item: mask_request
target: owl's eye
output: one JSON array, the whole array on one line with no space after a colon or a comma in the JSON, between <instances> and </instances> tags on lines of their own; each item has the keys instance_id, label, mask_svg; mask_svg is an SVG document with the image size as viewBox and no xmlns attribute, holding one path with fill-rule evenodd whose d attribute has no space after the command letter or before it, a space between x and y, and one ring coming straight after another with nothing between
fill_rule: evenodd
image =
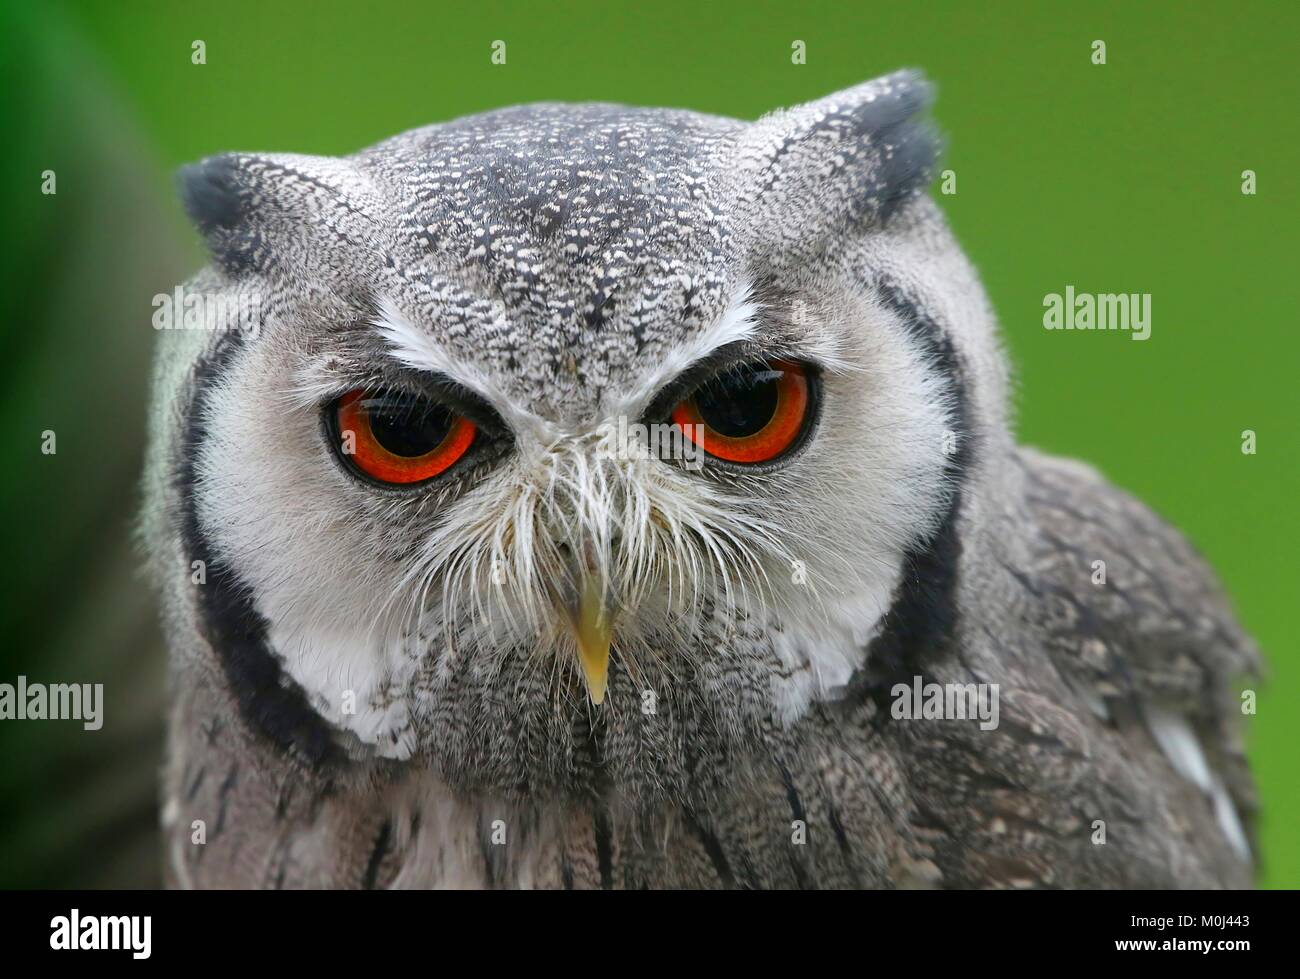
<instances>
[{"instance_id":1,"label":"owl's eye","mask_svg":"<svg viewBox=\"0 0 1300 979\"><path fill-rule=\"evenodd\" d=\"M475 439L477 429L473 422L442 404L420 397L392 391L370 391L357 389L339 398L332 407L334 429L343 458L367 476L384 483L409 484L426 481L444 472L465 454Z\"/></svg>"},{"instance_id":2,"label":"owl's eye","mask_svg":"<svg viewBox=\"0 0 1300 979\"><path fill-rule=\"evenodd\" d=\"M790 361L778 360L765 363L750 364L731 369L698 389L674 408L671 417L692 441L717 458L734 463L753 464L771 461L789 450L804 432L809 418L812 395L808 373L803 365Z\"/></svg>"}]
</instances>

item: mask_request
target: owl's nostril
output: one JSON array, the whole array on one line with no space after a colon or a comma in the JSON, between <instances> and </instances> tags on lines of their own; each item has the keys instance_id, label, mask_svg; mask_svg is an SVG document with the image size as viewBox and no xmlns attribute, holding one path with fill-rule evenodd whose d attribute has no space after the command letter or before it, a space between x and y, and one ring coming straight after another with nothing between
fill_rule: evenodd
<instances>
[{"instance_id":1,"label":"owl's nostril","mask_svg":"<svg viewBox=\"0 0 1300 979\"><path fill-rule=\"evenodd\" d=\"M583 540L580 544L563 541L555 543L555 553L562 571L560 585L566 597L566 604L583 589L585 583L591 580L603 581L603 588L608 591L613 589L612 566L617 564L619 551L623 543L624 534L620 530L611 532L603 545L589 538Z\"/></svg>"}]
</instances>

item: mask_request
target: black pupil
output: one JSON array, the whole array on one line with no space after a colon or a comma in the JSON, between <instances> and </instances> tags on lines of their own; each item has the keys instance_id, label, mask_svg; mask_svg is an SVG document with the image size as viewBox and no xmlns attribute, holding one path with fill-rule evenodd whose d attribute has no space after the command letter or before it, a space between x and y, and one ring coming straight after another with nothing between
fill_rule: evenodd
<instances>
[{"instance_id":1,"label":"black pupil","mask_svg":"<svg viewBox=\"0 0 1300 979\"><path fill-rule=\"evenodd\" d=\"M742 367L713 381L695 395L696 406L703 421L720 435L735 438L751 436L762 430L773 419L778 399L778 382L783 375L783 371L759 364Z\"/></svg>"},{"instance_id":2,"label":"black pupil","mask_svg":"<svg viewBox=\"0 0 1300 979\"><path fill-rule=\"evenodd\" d=\"M452 413L444 406L419 398L397 394L386 394L378 397L362 399L361 407L367 416L373 436L382 447L397 456L410 458L422 456L436 448L446 439L453 421Z\"/></svg>"}]
</instances>

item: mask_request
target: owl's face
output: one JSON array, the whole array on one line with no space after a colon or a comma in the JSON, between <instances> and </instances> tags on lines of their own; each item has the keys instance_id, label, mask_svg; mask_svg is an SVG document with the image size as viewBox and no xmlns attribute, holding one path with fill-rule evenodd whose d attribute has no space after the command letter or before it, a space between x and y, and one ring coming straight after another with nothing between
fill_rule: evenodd
<instances>
[{"instance_id":1,"label":"owl's face","mask_svg":"<svg viewBox=\"0 0 1300 979\"><path fill-rule=\"evenodd\" d=\"M200 596L199 619L243 608L242 626L198 625L217 650L231 684L267 682L266 670L239 667L260 651L355 764L376 756L431 769L455 786L512 791L582 791L598 778L650 797L679 790L706 758L717 764L843 690L896 601L909 558L946 519L962 431L950 336L906 299L944 270L909 272L905 256L923 256L935 213L913 194L924 178L933 140L910 116L922 100L914 78L898 75L756 123L608 106L541 106L505 111L412 132L346 160L275 156L215 158L187 173L187 204L211 243L216 269L195 284L258 326L178 339L197 363L191 412L178 441L187 550L211 560L224 603ZM235 691L252 716L269 714L252 693Z\"/></svg>"}]
</instances>

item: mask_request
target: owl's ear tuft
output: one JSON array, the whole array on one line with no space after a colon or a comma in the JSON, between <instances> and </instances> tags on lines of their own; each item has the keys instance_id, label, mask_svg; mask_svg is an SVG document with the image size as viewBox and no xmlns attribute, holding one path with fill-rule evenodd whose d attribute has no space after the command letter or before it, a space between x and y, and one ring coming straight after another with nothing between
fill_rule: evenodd
<instances>
[{"instance_id":1,"label":"owl's ear tuft","mask_svg":"<svg viewBox=\"0 0 1300 979\"><path fill-rule=\"evenodd\" d=\"M202 235L215 264L232 276L267 271L287 263L300 265L315 256L333 261L325 252L359 236L358 229L373 222L364 209L371 198L365 178L345 160L294 154L253 154L233 153L215 156L182 168L178 173L179 194L185 210Z\"/></svg>"},{"instance_id":2,"label":"owl's ear tuft","mask_svg":"<svg viewBox=\"0 0 1300 979\"><path fill-rule=\"evenodd\" d=\"M906 202L923 192L933 173L942 143L935 129L924 116L933 99L933 87L919 72L906 69L761 118L742 136L738 171L743 182L738 197L773 229L798 238L834 231L847 222L862 227L884 224Z\"/></svg>"},{"instance_id":3,"label":"owl's ear tuft","mask_svg":"<svg viewBox=\"0 0 1300 979\"><path fill-rule=\"evenodd\" d=\"M201 233L206 235L217 229L229 230L238 226L246 214L246 198L241 192L239 176L241 168L240 158L233 154L224 154L182 167L177 174L177 182L181 201L187 214Z\"/></svg>"},{"instance_id":4,"label":"owl's ear tuft","mask_svg":"<svg viewBox=\"0 0 1300 979\"><path fill-rule=\"evenodd\" d=\"M214 263L229 275L238 276L267 266L273 257L265 245L266 236L262 232L268 214L257 212L274 210L267 203L275 196L273 188L258 186L266 181L266 163L255 156L231 153L216 156L182 167L177 174L179 195L185 211L202 236Z\"/></svg>"},{"instance_id":5,"label":"owl's ear tuft","mask_svg":"<svg viewBox=\"0 0 1300 979\"><path fill-rule=\"evenodd\" d=\"M858 125L858 136L874 142L879 153L879 170L874 183L880 194L877 210L881 220L886 222L898 206L925 189L931 179L942 148L942 140L933 124L925 115L934 101L934 86L916 71L905 71L887 77L889 94L863 103L852 109L850 115Z\"/></svg>"}]
</instances>

